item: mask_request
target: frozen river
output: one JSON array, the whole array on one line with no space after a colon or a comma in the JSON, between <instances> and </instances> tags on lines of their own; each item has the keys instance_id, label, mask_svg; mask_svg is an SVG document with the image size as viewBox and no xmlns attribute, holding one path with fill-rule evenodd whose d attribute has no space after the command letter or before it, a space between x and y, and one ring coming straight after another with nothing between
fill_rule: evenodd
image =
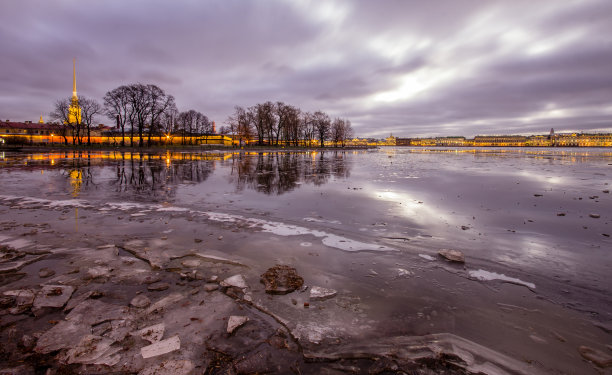
<instances>
[{"instance_id":1,"label":"frozen river","mask_svg":"<svg viewBox=\"0 0 612 375\"><path fill-rule=\"evenodd\" d=\"M178 272L178 259L197 252L235 260L252 290L249 299L290 331L306 357L335 360L371 350L372 355L381 354L400 339L423 337L425 343L446 342L473 372L497 373L600 373L611 360L612 291L612 151L604 149L446 149L385 148L365 151L282 152L174 152L151 154L100 152L0 153L0 244L16 250L39 249L50 253L47 258L20 268L21 276L0 278L0 292L46 283L36 274L43 265L56 271L56 282L87 290L80 281L57 278L70 272L63 260L78 249L96 249L112 243L125 256L135 252L155 270ZM328 300L313 302L302 292L272 297L264 293L258 276L277 263L295 267L307 286L321 286L338 292ZM455 249L465 254L465 265L448 262L437 254L440 249ZM227 278L235 271L217 266L203 270ZM124 284L118 279L100 286L110 295ZM127 287L117 299L134 297L138 287ZM33 330L43 330L39 323L30 323ZM0 315L7 327L8 315Z\"/></svg>"}]
</instances>

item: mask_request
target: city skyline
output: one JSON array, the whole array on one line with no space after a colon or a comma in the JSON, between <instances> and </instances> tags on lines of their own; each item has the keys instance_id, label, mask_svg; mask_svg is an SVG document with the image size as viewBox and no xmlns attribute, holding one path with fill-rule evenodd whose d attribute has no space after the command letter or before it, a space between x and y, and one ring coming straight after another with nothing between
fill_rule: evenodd
<instances>
[{"instance_id":1,"label":"city skyline","mask_svg":"<svg viewBox=\"0 0 612 375\"><path fill-rule=\"evenodd\" d=\"M176 97L180 111L196 109L222 125L235 105L250 106L265 100L282 101L310 111L322 110L351 121L358 137L412 136L436 136L492 134L543 134L551 128L563 132L612 132L612 21L612 4L602 0L559 2L514 3L464 1L433 5L416 2L286 2L244 3L240 2L170 3L119 2L87 3L65 1L39 3L31 1L5 3L0 6L1 83L0 118L15 121L36 120L42 114L47 122L55 101L70 96L71 60L76 57L80 94L100 101L106 92L122 84L139 82L155 84ZM111 123L100 116L99 122Z\"/></svg>"}]
</instances>

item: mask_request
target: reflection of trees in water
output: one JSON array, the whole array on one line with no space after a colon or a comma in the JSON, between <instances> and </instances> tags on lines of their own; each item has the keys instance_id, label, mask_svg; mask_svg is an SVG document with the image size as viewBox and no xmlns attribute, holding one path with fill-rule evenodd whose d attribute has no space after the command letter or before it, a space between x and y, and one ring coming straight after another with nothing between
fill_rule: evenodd
<instances>
[{"instance_id":1,"label":"reflection of trees in water","mask_svg":"<svg viewBox=\"0 0 612 375\"><path fill-rule=\"evenodd\" d=\"M332 151L334 152L306 153L260 153L256 156L241 154L233 158L231 178L235 183L238 190L243 190L247 187L266 194L282 194L292 190L303 183L311 183L317 185L324 185L332 176L344 178L350 175L349 167L344 152Z\"/></svg>"},{"instance_id":2,"label":"reflection of trees in water","mask_svg":"<svg viewBox=\"0 0 612 375\"><path fill-rule=\"evenodd\" d=\"M144 154L132 155L130 158L118 160L115 167L116 171L116 178L112 183L115 187L115 192L130 192L150 198L164 199L172 197L176 194L176 188L179 184L192 183L199 183L205 181L213 171L213 162L208 160L188 160L187 158L182 160L173 158L172 162L161 159L148 160Z\"/></svg>"}]
</instances>

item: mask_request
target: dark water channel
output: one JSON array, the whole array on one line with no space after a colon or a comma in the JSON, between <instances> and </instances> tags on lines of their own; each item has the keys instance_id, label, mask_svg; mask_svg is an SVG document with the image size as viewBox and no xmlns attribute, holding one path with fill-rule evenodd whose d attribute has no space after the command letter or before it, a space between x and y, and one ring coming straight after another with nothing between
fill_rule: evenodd
<instances>
[{"instance_id":1,"label":"dark water channel","mask_svg":"<svg viewBox=\"0 0 612 375\"><path fill-rule=\"evenodd\" d=\"M295 267L307 283L337 290L337 296L305 310L302 295L268 298L262 292L260 303L287 322L308 352L326 351L339 343L374 342L392 337L449 333L491 349L544 373L598 373L606 370L587 361L577 348L585 346L610 355L612 316L612 151L601 149L439 149L387 148L365 151L285 152L195 152L141 153L95 152L0 153L0 206L1 222L0 243L18 249L38 244L54 248L86 248L138 239L164 242L163 252L193 251L194 246L239 259L249 267L245 275L255 292L260 292L259 275L276 263ZM465 253L465 265L449 263L438 256L439 249L455 249ZM15 281L3 278L0 291L26 285L28 277ZM47 262L60 270L63 257Z\"/></svg>"}]
</instances>

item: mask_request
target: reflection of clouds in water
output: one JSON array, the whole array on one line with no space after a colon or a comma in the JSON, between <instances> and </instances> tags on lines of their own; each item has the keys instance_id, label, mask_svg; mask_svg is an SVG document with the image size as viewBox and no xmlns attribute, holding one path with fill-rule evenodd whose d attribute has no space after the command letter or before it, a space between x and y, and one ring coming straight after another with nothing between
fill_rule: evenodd
<instances>
[{"instance_id":1,"label":"reflection of clouds in water","mask_svg":"<svg viewBox=\"0 0 612 375\"><path fill-rule=\"evenodd\" d=\"M427 205L419 200L413 198L407 193L402 193L394 191L379 191L372 189L372 195L375 200L380 200L397 204L396 209L399 209L403 216L410 219L415 222L422 224L434 223L439 224L440 221L451 222L451 217L439 210Z\"/></svg>"},{"instance_id":2,"label":"reflection of clouds in water","mask_svg":"<svg viewBox=\"0 0 612 375\"><path fill-rule=\"evenodd\" d=\"M548 176L540 171L532 171L522 170L514 173L526 179L541 183L552 185L558 185L565 184L567 179L561 176Z\"/></svg>"}]
</instances>

